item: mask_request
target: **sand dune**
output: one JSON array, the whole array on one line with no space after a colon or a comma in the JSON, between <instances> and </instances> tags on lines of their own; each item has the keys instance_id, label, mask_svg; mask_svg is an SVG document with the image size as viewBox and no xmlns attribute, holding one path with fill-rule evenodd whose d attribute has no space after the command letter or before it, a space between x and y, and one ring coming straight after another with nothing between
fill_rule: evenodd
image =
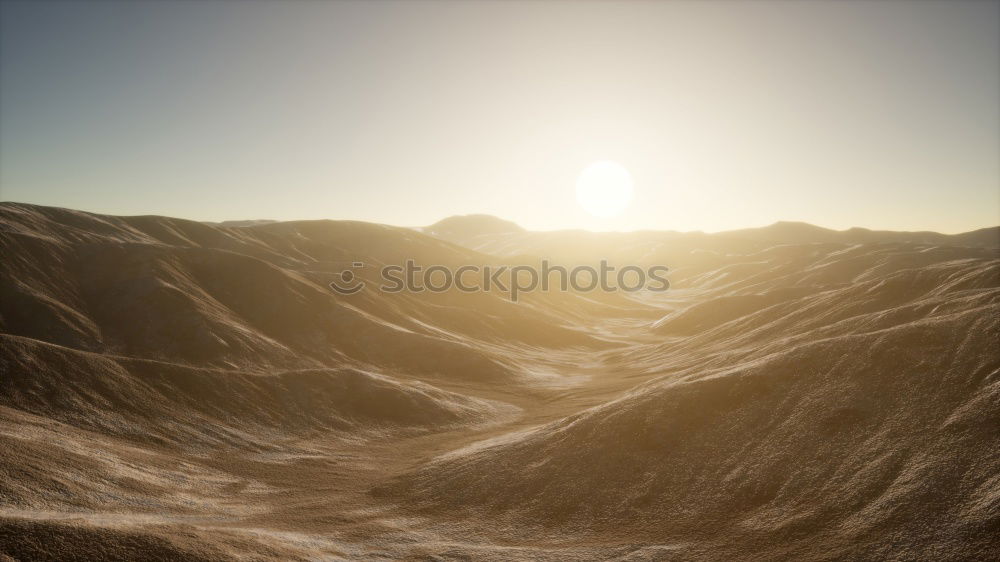
<instances>
[{"instance_id":1,"label":"sand dune","mask_svg":"<svg viewBox=\"0 0 1000 562\"><path fill-rule=\"evenodd\" d=\"M690 307L659 326L657 333L688 335L692 342L649 345L654 349L619 356L613 370L661 370L653 380L613 401L535 429L517 438L443 457L402 480L429 508L468 513L469 520L502 520L513 529L527 521L587 530L611 540L626 536L638 541L667 540L701 545L694 549L734 556L749 549L774 557L921 558L930 547L970 558L987 558L993 551L1000 493L990 482L1000 469L996 454L1000 365L994 348L1000 339L1000 283L994 266L973 271L931 272L925 287L911 279L808 296L792 292L785 299L770 294L720 297ZM885 544L884 536L911 536L910 543ZM950 287L942 280L958 277L963 282Z\"/></svg>"},{"instance_id":2,"label":"sand dune","mask_svg":"<svg viewBox=\"0 0 1000 562\"><path fill-rule=\"evenodd\" d=\"M981 560L997 558L1000 515L1000 228L955 235L825 229L797 222L715 234L663 232L618 233L532 232L489 216L456 217L420 230L346 221L200 223L164 217L119 217L5 202L0 209L0 555L20 560L331 559L619 560L832 559ZM377 291L378 267L410 260L446 265L535 263L542 258L569 265L607 258L622 263L669 265L672 290L660 294L531 293L515 304L499 292L388 293ZM367 288L354 295L337 295L326 286L355 261Z\"/></svg>"}]
</instances>

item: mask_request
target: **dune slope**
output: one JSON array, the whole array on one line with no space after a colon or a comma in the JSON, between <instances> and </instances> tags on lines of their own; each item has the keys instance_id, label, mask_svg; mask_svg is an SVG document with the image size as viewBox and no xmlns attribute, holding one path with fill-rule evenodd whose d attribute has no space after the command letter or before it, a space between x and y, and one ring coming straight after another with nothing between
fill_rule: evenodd
<instances>
[{"instance_id":1,"label":"dune slope","mask_svg":"<svg viewBox=\"0 0 1000 562\"><path fill-rule=\"evenodd\" d=\"M978 560L1000 557L995 538L1000 532L1000 242L995 229L955 235L824 229L794 222L728 233L534 233L491 217L460 217L420 230L336 221L201 223L163 217L117 217L5 202L0 212L0 555L20 560L327 559L625 560L816 559ZM669 265L672 289L666 293L534 293L515 304L502 292L385 293L378 290L378 268L408 259L445 265L590 262L596 255L625 263ZM341 296L326 285L357 260L364 291Z\"/></svg>"}]
</instances>

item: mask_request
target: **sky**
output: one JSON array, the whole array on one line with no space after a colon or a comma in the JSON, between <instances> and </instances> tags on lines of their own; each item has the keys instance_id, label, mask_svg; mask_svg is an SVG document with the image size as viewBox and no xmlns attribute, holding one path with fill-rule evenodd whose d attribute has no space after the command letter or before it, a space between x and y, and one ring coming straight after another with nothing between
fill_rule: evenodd
<instances>
[{"instance_id":1,"label":"sky","mask_svg":"<svg viewBox=\"0 0 1000 562\"><path fill-rule=\"evenodd\" d=\"M537 229L720 231L794 219L837 229L853 227L960 232L1000 223L1000 2L467 2L173 1L151 2L4 2L0 11L0 199L126 215L155 214L202 220L268 219L352 219L410 226L427 225L452 214L488 213ZM575 200L575 182L589 163L616 161L632 176L635 198L620 216L593 217Z\"/></svg>"}]
</instances>

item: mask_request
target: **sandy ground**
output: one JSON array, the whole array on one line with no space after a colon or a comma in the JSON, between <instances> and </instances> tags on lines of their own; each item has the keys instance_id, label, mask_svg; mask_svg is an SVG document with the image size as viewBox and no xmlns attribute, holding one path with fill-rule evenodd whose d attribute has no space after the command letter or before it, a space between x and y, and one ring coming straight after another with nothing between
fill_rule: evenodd
<instances>
[{"instance_id":1,"label":"sandy ground","mask_svg":"<svg viewBox=\"0 0 1000 562\"><path fill-rule=\"evenodd\" d=\"M393 264L408 256L443 264L488 263L539 255L573 264L586 244L549 234L439 223L426 234L376 225L322 221L227 227L156 217L111 217L19 204L3 204L0 323L0 554L19 560L258 560L788 560L982 560L1000 557L994 538L1000 534L1000 351L1000 263L995 230L951 237L929 233L835 233L796 224L722 235L637 234L627 240L589 241L636 263L670 263L672 291L658 294L535 294L515 306L499 294L334 295L324 286L348 260Z\"/></svg>"}]
</instances>

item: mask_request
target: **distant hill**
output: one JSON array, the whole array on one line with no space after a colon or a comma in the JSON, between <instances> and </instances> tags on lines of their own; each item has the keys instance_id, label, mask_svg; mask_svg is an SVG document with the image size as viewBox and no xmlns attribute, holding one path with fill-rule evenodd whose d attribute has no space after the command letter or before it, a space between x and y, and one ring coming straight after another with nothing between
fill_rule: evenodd
<instances>
[{"instance_id":1,"label":"distant hill","mask_svg":"<svg viewBox=\"0 0 1000 562\"><path fill-rule=\"evenodd\" d=\"M254 226L274 223L279 221L268 219L251 219L249 220L233 220L218 222L212 222L206 223L226 227L239 227Z\"/></svg>"},{"instance_id":2,"label":"distant hill","mask_svg":"<svg viewBox=\"0 0 1000 562\"><path fill-rule=\"evenodd\" d=\"M768 226L710 233L669 231L595 232L580 230L529 231L512 222L487 215L469 215L448 218L420 230L425 233L477 251L503 256L534 255L576 262L586 256L628 255L629 259L646 261L650 258L694 251L750 251L776 245L829 243L850 244L891 243L995 249L1000 247L1000 226L951 235L926 231L912 232L876 230L857 228L839 231L802 222L780 221Z\"/></svg>"},{"instance_id":3,"label":"distant hill","mask_svg":"<svg viewBox=\"0 0 1000 562\"><path fill-rule=\"evenodd\" d=\"M857 227L841 231L829 229L802 222L779 221L770 226L721 232L713 235L779 243L835 242L850 243L877 243L898 242L939 245L992 248L1000 247L1000 226L951 235L928 231L899 231L873 230Z\"/></svg>"},{"instance_id":4,"label":"distant hill","mask_svg":"<svg viewBox=\"0 0 1000 562\"><path fill-rule=\"evenodd\" d=\"M504 220L491 215L481 214L454 216L443 219L424 229L426 233L448 240L467 239L482 236L527 232L524 228L511 221Z\"/></svg>"}]
</instances>

